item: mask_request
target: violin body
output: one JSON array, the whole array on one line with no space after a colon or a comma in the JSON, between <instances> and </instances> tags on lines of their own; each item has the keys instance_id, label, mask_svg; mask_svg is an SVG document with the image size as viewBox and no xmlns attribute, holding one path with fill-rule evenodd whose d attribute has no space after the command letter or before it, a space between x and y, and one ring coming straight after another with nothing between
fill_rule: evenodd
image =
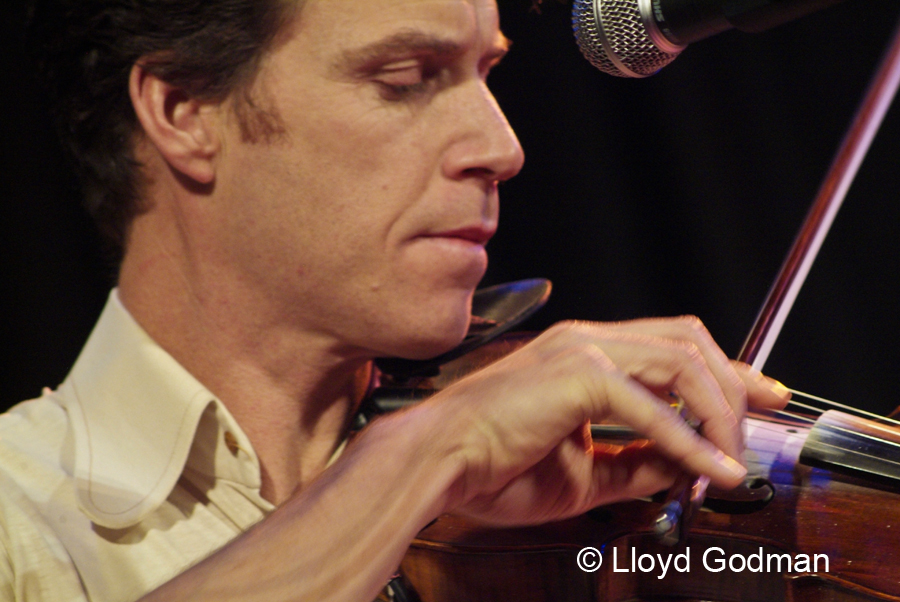
<instances>
[{"instance_id":1,"label":"violin body","mask_svg":"<svg viewBox=\"0 0 900 602\"><path fill-rule=\"evenodd\" d=\"M769 480L775 495L761 507L742 509L739 502L726 512L702 511L697 514L684 544L670 548L659 543L650 530L661 504L646 500L608 505L571 520L540 526L511 529L486 528L457 517L443 517L422 531L411 547L400 570L423 602L496 601L540 602L561 601L703 600L733 602L900 600L900 490L799 463L799 456L810 428L750 418L748 429L748 473ZM593 573L578 567L578 552L588 546L602 552L602 565ZM727 564L734 555L740 556L731 568ZM660 565L670 558L666 571Z\"/></svg>"}]
</instances>

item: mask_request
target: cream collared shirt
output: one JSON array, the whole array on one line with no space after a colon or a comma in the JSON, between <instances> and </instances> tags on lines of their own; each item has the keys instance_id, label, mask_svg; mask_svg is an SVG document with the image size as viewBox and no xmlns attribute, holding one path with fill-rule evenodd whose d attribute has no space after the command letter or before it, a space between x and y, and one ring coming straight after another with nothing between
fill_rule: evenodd
<instances>
[{"instance_id":1,"label":"cream collared shirt","mask_svg":"<svg viewBox=\"0 0 900 602\"><path fill-rule=\"evenodd\" d=\"M259 495L261 480L258 460L247 438L222 404L157 344L134 321L113 291L98 323L67 379L57 390L17 406L0 417L0 601L114 602L135 600L212 553L269 514L275 508Z\"/></svg>"}]
</instances>

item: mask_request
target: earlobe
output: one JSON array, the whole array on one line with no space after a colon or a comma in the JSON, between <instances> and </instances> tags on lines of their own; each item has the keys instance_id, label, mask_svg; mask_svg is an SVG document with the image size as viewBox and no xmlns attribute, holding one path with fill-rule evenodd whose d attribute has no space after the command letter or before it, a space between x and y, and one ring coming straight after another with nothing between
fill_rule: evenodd
<instances>
[{"instance_id":1,"label":"earlobe","mask_svg":"<svg viewBox=\"0 0 900 602\"><path fill-rule=\"evenodd\" d=\"M171 167L200 184L211 184L215 178L215 160L219 147L219 140L210 104L190 97L181 89L171 85L145 70L139 63L132 67L129 83L129 91L136 114L147 137Z\"/></svg>"}]
</instances>

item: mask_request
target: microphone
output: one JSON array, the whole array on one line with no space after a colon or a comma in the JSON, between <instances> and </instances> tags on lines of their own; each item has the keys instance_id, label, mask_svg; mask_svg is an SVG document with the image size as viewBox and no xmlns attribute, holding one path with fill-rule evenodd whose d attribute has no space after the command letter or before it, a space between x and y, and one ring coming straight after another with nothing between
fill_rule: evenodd
<instances>
[{"instance_id":1,"label":"microphone","mask_svg":"<svg viewBox=\"0 0 900 602\"><path fill-rule=\"evenodd\" d=\"M671 62L688 44L733 28L748 32L758 33L844 0L574 0L572 17L573 27L580 49L589 62L602 71L616 76L638 78L652 75Z\"/></svg>"}]
</instances>

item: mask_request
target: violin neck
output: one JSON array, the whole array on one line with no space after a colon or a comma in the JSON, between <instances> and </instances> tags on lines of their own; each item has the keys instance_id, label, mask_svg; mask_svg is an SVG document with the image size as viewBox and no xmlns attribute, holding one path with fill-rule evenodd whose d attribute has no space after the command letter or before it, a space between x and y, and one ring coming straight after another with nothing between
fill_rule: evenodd
<instances>
[{"instance_id":1,"label":"violin neck","mask_svg":"<svg viewBox=\"0 0 900 602\"><path fill-rule=\"evenodd\" d=\"M830 409L821 415L810 430L800 454L800 462L809 466L823 468L895 487L900 486L900 430L896 427Z\"/></svg>"}]
</instances>

